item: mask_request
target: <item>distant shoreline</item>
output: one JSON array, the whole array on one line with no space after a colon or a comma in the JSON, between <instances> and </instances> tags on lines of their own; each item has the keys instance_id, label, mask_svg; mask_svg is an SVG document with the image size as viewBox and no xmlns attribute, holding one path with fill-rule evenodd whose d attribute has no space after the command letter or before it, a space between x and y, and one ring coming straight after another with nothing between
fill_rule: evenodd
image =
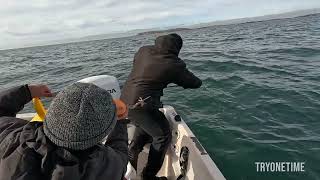
<instances>
[{"instance_id":1,"label":"distant shoreline","mask_svg":"<svg viewBox=\"0 0 320 180\"><path fill-rule=\"evenodd\" d=\"M320 8L312 9L302 10L284 13L253 17L225 20L208 22L206 23L202 23L191 25L180 25L163 28L144 29L140 29L132 30L124 32L117 33L113 33L97 35L93 35L82 37L70 39L64 39L47 42L45 42L34 44L25 45L25 47L13 47L4 49L0 49L0 51L6 50L19 49L29 48L34 47L38 47L54 45L82 42L101 40L122 38L135 36L146 35L166 33L170 33L189 30L207 28L214 26L218 26L236 24L250 23L257 22L273 20L284 19L288 19L319 14L320 14Z\"/></svg>"},{"instance_id":2,"label":"distant shoreline","mask_svg":"<svg viewBox=\"0 0 320 180\"><path fill-rule=\"evenodd\" d=\"M169 29L154 31L147 31L140 33L136 34L139 35L143 35L161 33L169 33L187 30L200 29L205 28L209 28L215 26L219 26L237 24L251 23L258 22L262 22L274 20L289 19L300 17L316 15L316 14L320 14L320 9L313 9L313 11L311 12L299 11L297 12L302 12L295 15L296 11L287 13L268 15L255 17L247 18L243 18L227 20L209 22L207 23L201 23L193 25L182 27L169 28Z\"/></svg>"},{"instance_id":3,"label":"distant shoreline","mask_svg":"<svg viewBox=\"0 0 320 180\"><path fill-rule=\"evenodd\" d=\"M173 29L160 30L156 31L149 31L138 33L137 36L142 35L158 34L159 33L170 33L179 31L192 30L194 29L188 28L175 28Z\"/></svg>"}]
</instances>

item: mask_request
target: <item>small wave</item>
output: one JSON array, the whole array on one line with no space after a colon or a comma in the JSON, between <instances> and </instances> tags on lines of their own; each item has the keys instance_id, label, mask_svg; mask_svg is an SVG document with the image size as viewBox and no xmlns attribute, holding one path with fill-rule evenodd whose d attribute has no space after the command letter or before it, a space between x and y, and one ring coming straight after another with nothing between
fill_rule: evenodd
<instances>
[{"instance_id":1,"label":"small wave","mask_svg":"<svg viewBox=\"0 0 320 180\"><path fill-rule=\"evenodd\" d=\"M97 61L110 61L110 60L102 58L103 57L95 57L93 58L89 58L85 60L88 61L94 61L92 62Z\"/></svg>"},{"instance_id":2,"label":"small wave","mask_svg":"<svg viewBox=\"0 0 320 180\"><path fill-rule=\"evenodd\" d=\"M220 57L228 59L245 59L246 57L236 53L230 52L231 53L227 52L211 51L193 51L191 52L187 52L183 54L186 56L191 56L193 58L198 58L205 59L209 57L210 59L213 58L218 58Z\"/></svg>"},{"instance_id":3,"label":"small wave","mask_svg":"<svg viewBox=\"0 0 320 180\"><path fill-rule=\"evenodd\" d=\"M258 74L271 72L272 73L279 75L296 76L296 75L292 73L278 68L274 68L257 64L255 65L247 61L246 63L233 61L202 61L202 63L203 63L201 68L212 72L234 73L232 72L249 71Z\"/></svg>"},{"instance_id":4,"label":"small wave","mask_svg":"<svg viewBox=\"0 0 320 180\"><path fill-rule=\"evenodd\" d=\"M225 76L218 78L214 79L217 81L221 81L225 82L227 81L238 82L236 83L246 81L245 79L239 76L235 75L231 75L229 76Z\"/></svg>"},{"instance_id":5,"label":"small wave","mask_svg":"<svg viewBox=\"0 0 320 180\"><path fill-rule=\"evenodd\" d=\"M243 40L246 38L239 37L235 37L237 38L230 38L222 39L221 42L231 42L229 41L234 42Z\"/></svg>"},{"instance_id":6,"label":"small wave","mask_svg":"<svg viewBox=\"0 0 320 180\"><path fill-rule=\"evenodd\" d=\"M80 71L85 67L82 66L71 66L73 67L68 67L60 68L62 67L58 68L54 68L50 70L48 70L48 73L51 74L58 76L61 76L61 74L69 74L74 73Z\"/></svg>"},{"instance_id":7,"label":"small wave","mask_svg":"<svg viewBox=\"0 0 320 180\"><path fill-rule=\"evenodd\" d=\"M294 55L298 57L307 57L320 56L320 49L312 48L307 48L301 47L299 48L282 48L271 50L266 50L258 52L260 54L268 54L272 53L273 54L281 54Z\"/></svg>"},{"instance_id":8,"label":"small wave","mask_svg":"<svg viewBox=\"0 0 320 180\"><path fill-rule=\"evenodd\" d=\"M258 38L254 38L253 40L258 40L256 41L264 40L264 38L260 37L256 37Z\"/></svg>"}]
</instances>

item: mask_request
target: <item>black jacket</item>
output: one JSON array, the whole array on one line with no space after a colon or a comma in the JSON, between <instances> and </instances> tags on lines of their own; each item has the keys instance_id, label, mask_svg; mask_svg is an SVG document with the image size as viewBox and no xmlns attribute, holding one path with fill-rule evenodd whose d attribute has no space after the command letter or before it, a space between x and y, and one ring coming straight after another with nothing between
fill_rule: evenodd
<instances>
[{"instance_id":1,"label":"black jacket","mask_svg":"<svg viewBox=\"0 0 320 180\"><path fill-rule=\"evenodd\" d=\"M199 88L203 82L187 69L186 65L178 56L180 50L182 46L182 41L181 37L175 34L161 36L156 39L154 46L142 46L135 55L132 70L122 90L121 99L128 104L132 105L136 103L139 97L144 98L149 96L153 97L147 100L147 106L158 108L161 107L160 97L163 95L163 89L167 87L167 84L174 83L185 88Z\"/></svg>"},{"instance_id":2,"label":"black jacket","mask_svg":"<svg viewBox=\"0 0 320 180\"><path fill-rule=\"evenodd\" d=\"M14 117L31 99L31 96L27 85L0 92L0 180L18 179L29 180L40 180L51 179L57 180L63 179L67 180L80 179L104 180L108 179L113 180L120 180L125 172L127 163L127 142L128 140L126 123L118 122L115 128L109 137L105 145L100 144L83 151L71 151L55 145L46 137L43 131L43 126L41 122L30 122Z\"/></svg>"}]
</instances>

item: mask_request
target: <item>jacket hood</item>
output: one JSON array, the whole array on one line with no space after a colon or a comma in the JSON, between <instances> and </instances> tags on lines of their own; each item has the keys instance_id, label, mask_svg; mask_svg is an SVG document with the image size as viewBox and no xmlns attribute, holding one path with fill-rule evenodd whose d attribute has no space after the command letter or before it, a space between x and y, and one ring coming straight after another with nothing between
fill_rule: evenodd
<instances>
[{"instance_id":1,"label":"jacket hood","mask_svg":"<svg viewBox=\"0 0 320 180\"><path fill-rule=\"evenodd\" d=\"M173 53L176 55L178 55L181 49L183 44L183 40L182 39L179 35L174 33L175 34L171 34L157 37L155 41L155 47L161 51L164 52L168 52Z\"/></svg>"}]
</instances>

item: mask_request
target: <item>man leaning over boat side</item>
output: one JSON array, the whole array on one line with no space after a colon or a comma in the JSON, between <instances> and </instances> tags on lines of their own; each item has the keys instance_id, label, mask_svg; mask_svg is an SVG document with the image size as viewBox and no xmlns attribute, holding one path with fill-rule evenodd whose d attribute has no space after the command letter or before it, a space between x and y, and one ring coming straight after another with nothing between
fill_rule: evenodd
<instances>
[{"instance_id":1,"label":"man leaning over boat side","mask_svg":"<svg viewBox=\"0 0 320 180\"><path fill-rule=\"evenodd\" d=\"M187 69L186 64L178 56L183 43L182 38L176 34L170 34L162 36L156 38L155 45L141 47L135 55L133 62L133 67L126 82L122 91L121 98L124 101L128 104L134 107L129 110L129 118L136 126L134 136L129 148L129 159L134 168L137 169L137 162L138 156L147 142L152 141L149 153L147 164L142 173L143 180L151 180L168 179L165 177L156 177L156 175L160 169L164 160L165 154L172 138L169 123L162 112L158 110L163 106L159 98L163 95L163 89L167 87L167 84L174 83L185 88L198 88L202 85L202 81Z\"/></svg>"},{"instance_id":2,"label":"man leaning over boat side","mask_svg":"<svg viewBox=\"0 0 320 180\"><path fill-rule=\"evenodd\" d=\"M56 180L70 180L74 179L91 180L103 180L108 179L117 180L121 180L126 170L127 162L128 141L126 124L122 121L117 121L116 108L111 96L107 91L92 84L80 83L76 83L67 87L58 94L53 100L46 115L44 122L30 122L15 117L18 112L34 97L50 97L52 95L48 87L44 85L25 85L13 88L0 92L0 180L12 180L16 179L27 180L43 180L47 179ZM105 145L101 142L107 137Z\"/></svg>"}]
</instances>

